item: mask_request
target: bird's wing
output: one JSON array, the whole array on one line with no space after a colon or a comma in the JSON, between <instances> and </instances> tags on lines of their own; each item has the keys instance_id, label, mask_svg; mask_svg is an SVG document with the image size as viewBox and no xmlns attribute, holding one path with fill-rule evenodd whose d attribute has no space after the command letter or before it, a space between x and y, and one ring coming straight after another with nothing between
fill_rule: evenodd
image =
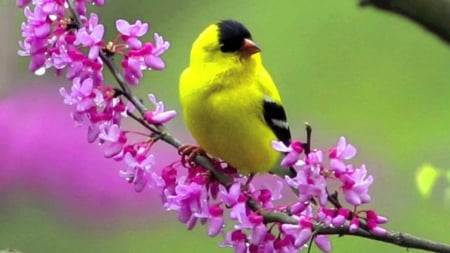
<instances>
[{"instance_id":1,"label":"bird's wing","mask_svg":"<svg viewBox=\"0 0 450 253\"><path fill-rule=\"evenodd\" d=\"M263 113L264 119L266 123L270 128L278 139L284 143L285 145L289 145L291 140L291 135L285 111L282 105L278 103L269 96L264 96L263 101Z\"/></svg>"}]
</instances>

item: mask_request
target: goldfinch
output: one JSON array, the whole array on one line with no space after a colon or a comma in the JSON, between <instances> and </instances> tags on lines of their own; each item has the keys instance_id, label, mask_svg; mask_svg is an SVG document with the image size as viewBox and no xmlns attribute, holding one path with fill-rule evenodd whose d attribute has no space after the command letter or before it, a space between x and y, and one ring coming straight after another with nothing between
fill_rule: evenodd
<instances>
[{"instance_id":1,"label":"goldfinch","mask_svg":"<svg viewBox=\"0 0 450 253\"><path fill-rule=\"evenodd\" d=\"M267 172L275 166L280 158L281 154L274 150L271 145L272 141L279 140L289 146L291 138L289 127L279 93L271 77L264 67L261 60L260 48L253 42L251 34L245 26L235 20L224 20L215 24L209 25L196 39L191 49L189 66L183 71L180 78L179 93L185 121L189 130L202 149L208 153L223 160L244 175Z\"/></svg>"}]
</instances>

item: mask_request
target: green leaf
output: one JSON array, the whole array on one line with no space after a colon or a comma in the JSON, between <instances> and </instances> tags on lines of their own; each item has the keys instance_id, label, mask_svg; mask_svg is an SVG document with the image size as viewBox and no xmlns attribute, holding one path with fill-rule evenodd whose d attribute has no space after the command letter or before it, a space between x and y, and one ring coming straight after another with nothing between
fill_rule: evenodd
<instances>
[{"instance_id":1,"label":"green leaf","mask_svg":"<svg viewBox=\"0 0 450 253\"><path fill-rule=\"evenodd\" d=\"M419 167L416 173L416 182L419 192L424 198L428 198L431 194L433 188L439 175L440 171L440 170L433 166L429 164L424 164L420 167Z\"/></svg>"}]
</instances>

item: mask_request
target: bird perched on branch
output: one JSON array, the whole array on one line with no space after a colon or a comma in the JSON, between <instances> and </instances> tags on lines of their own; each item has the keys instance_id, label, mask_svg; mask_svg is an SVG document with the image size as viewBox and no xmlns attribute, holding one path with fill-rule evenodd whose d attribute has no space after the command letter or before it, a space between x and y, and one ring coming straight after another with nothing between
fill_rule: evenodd
<instances>
[{"instance_id":1,"label":"bird perched on branch","mask_svg":"<svg viewBox=\"0 0 450 253\"><path fill-rule=\"evenodd\" d=\"M191 133L202 149L208 153L223 160L243 174L250 174L267 172L276 165L280 158L280 154L271 147L272 140L279 140L289 145L291 136L285 113L278 90L269 74L262 64L260 49L254 42L248 29L239 22L232 20L224 20L208 26L196 39L191 50L189 67L185 69L180 78L179 90L181 103L183 107L185 121Z\"/></svg>"}]
</instances>

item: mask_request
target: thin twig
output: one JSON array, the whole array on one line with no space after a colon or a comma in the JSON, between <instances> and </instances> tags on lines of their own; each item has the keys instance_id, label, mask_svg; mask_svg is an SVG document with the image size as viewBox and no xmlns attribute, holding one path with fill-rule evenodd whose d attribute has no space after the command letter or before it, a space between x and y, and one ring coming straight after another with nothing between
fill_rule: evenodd
<instances>
[{"instance_id":1,"label":"thin twig","mask_svg":"<svg viewBox=\"0 0 450 253\"><path fill-rule=\"evenodd\" d=\"M450 245L448 244L435 242L421 238L405 233L389 231L384 235L379 235L371 233L366 230L360 228L352 234L349 229L348 225L340 227L334 228L330 227L318 226L315 227L317 234L340 235L347 235L361 237L375 240L393 244L407 248L411 248L418 249L435 252L446 253L450 253Z\"/></svg>"}]
</instances>

